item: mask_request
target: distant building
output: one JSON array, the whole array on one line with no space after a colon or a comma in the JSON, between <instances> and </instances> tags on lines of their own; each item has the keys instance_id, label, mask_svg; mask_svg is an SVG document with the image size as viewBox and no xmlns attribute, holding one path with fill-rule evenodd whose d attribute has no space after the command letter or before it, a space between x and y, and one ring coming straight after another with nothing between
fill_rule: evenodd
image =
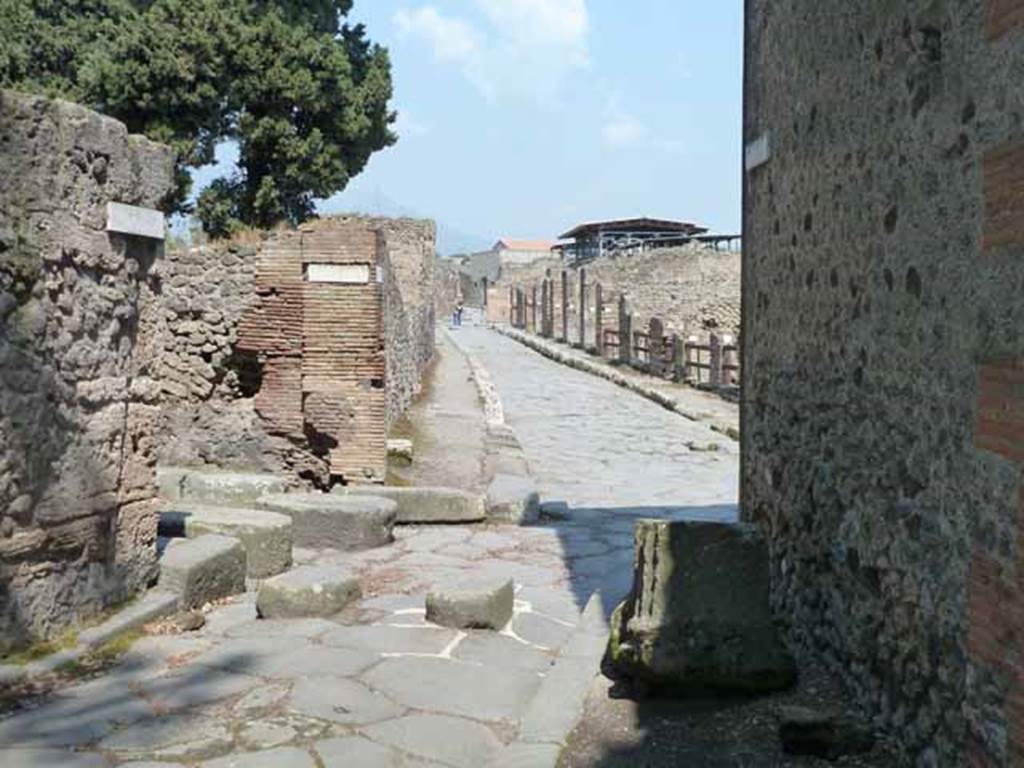
<instances>
[{"instance_id":1,"label":"distant building","mask_svg":"<svg viewBox=\"0 0 1024 768\"><path fill-rule=\"evenodd\" d=\"M542 258L551 257L553 248L558 244L554 241L546 240L520 240L504 238L500 240L492 247L491 252L498 254L501 265L512 264L527 264Z\"/></svg>"},{"instance_id":2,"label":"distant building","mask_svg":"<svg viewBox=\"0 0 1024 768\"><path fill-rule=\"evenodd\" d=\"M695 240L714 241L731 239L724 236L706 236L707 228L685 222L647 218L635 218L582 224L562 235L560 240L572 240L569 244L554 245L555 252L562 254L568 263L582 262L614 252L644 251L659 247L678 246Z\"/></svg>"}]
</instances>

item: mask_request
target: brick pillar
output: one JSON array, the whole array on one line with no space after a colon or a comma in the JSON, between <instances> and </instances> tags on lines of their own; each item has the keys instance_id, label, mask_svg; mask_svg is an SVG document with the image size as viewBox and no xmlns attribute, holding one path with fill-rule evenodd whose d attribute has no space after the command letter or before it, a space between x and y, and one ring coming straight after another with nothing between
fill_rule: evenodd
<instances>
[{"instance_id":1,"label":"brick pillar","mask_svg":"<svg viewBox=\"0 0 1024 768\"><path fill-rule=\"evenodd\" d=\"M585 269L581 268L578 273L579 277L579 305L578 309L579 317L579 344L581 349L586 349L585 339L587 304L586 277Z\"/></svg>"},{"instance_id":2,"label":"brick pillar","mask_svg":"<svg viewBox=\"0 0 1024 768\"><path fill-rule=\"evenodd\" d=\"M710 335L709 348L710 346L710 382L712 386L720 386L723 380L721 340L713 331Z\"/></svg>"},{"instance_id":3,"label":"brick pillar","mask_svg":"<svg viewBox=\"0 0 1024 768\"><path fill-rule=\"evenodd\" d=\"M632 332L632 316L628 309L627 299L625 294L620 294L619 303L619 361L624 365L631 365L633 360L632 349L633 345Z\"/></svg>"},{"instance_id":4,"label":"brick pillar","mask_svg":"<svg viewBox=\"0 0 1024 768\"><path fill-rule=\"evenodd\" d=\"M565 343L569 344L569 298L570 294L569 285L569 279L567 270L562 270L561 277L561 291L562 295L561 302L561 323L562 327L561 331L562 339Z\"/></svg>"},{"instance_id":5,"label":"brick pillar","mask_svg":"<svg viewBox=\"0 0 1024 768\"><path fill-rule=\"evenodd\" d=\"M602 287L600 283L595 283L595 320L594 324L595 342L595 346L598 356L603 358L605 353L604 340L603 313L603 302Z\"/></svg>"}]
</instances>

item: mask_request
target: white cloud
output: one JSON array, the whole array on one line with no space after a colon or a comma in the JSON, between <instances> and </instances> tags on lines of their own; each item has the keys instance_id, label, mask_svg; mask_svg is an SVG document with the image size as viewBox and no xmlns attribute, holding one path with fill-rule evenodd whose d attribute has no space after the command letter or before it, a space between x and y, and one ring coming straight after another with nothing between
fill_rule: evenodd
<instances>
[{"instance_id":1,"label":"white cloud","mask_svg":"<svg viewBox=\"0 0 1024 768\"><path fill-rule=\"evenodd\" d=\"M401 36L420 39L429 45L437 59L458 66L462 73L489 100L508 93L547 98L558 92L567 75L588 65L587 38L589 23L585 0L473 0L471 9L476 11L472 18L444 14L432 5L400 10L393 17Z\"/></svg>"},{"instance_id":2,"label":"white cloud","mask_svg":"<svg viewBox=\"0 0 1024 768\"><path fill-rule=\"evenodd\" d=\"M399 108L395 129L400 137L410 137L428 134L433 129L430 125L417 119L406 110Z\"/></svg>"},{"instance_id":3,"label":"white cloud","mask_svg":"<svg viewBox=\"0 0 1024 768\"><path fill-rule=\"evenodd\" d=\"M604 139L607 146L611 148L619 148L634 144L643 138L646 133L646 126L636 118L626 115L618 115L605 124L604 131Z\"/></svg>"}]
</instances>

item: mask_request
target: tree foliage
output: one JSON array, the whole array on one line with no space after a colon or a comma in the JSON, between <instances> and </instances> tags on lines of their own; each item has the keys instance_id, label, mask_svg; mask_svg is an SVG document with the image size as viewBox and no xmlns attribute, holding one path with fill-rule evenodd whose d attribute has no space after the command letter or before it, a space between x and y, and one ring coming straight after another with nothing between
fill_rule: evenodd
<instances>
[{"instance_id":1,"label":"tree foliage","mask_svg":"<svg viewBox=\"0 0 1024 768\"><path fill-rule=\"evenodd\" d=\"M64 97L79 102L124 121L130 130L172 145L178 153L178 187L167 208L184 212L190 186L189 169L213 162L216 145L228 139L238 143L239 161L234 173L211 184L199 197L197 212L208 232L221 236L242 225L268 227L283 222L298 223L314 215L314 201L344 189L350 179L362 171L372 153L393 143L390 62L386 50L368 41L363 26L345 23L352 0L0 0L0 86Z\"/></svg>"}]
</instances>

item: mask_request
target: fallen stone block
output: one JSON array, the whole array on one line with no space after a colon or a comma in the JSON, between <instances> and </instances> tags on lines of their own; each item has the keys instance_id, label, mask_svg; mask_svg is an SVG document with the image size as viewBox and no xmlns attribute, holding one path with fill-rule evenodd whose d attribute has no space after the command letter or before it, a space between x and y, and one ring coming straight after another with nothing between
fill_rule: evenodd
<instances>
[{"instance_id":1,"label":"fallen stone block","mask_svg":"<svg viewBox=\"0 0 1024 768\"><path fill-rule=\"evenodd\" d=\"M187 469L181 487L181 498L193 501L203 501L227 505L252 503L264 495L288 492L293 486L288 478L268 473L253 473L209 471Z\"/></svg>"},{"instance_id":2,"label":"fallen stone block","mask_svg":"<svg viewBox=\"0 0 1024 768\"><path fill-rule=\"evenodd\" d=\"M487 508L487 517L489 521L519 524L535 523L539 514L539 495L535 484L530 478L506 474L498 474L493 479L488 488L486 500Z\"/></svg>"},{"instance_id":3,"label":"fallen stone block","mask_svg":"<svg viewBox=\"0 0 1024 768\"><path fill-rule=\"evenodd\" d=\"M771 617L769 602L769 567L767 545L753 526L689 521L640 520L636 528L636 558L633 588L628 599L617 607L612 617L607 659L620 674L643 680L665 691L719 689L756 693L788 688L796 678L795 661L781 642Z\"/></svg>"},{"instance_id":4,"label":"fallen stone block","mask_svg":"<svg viewBox=\"0 0 1024 768\"><path fill-rule=\"evenodd\" d=\"M361 497L368 496L389 499L397 503L397 513L396 522L403 524L422 523L458 523L483 521L486 517L486 510L483 498L479 495L455 489L436 487L348 487L336 488L332 493L348 497Z\"/></svg>"},{"instance_id":5,"label":"fallen stone block","mask_svg":"<svg viewBox=\"0 0 1024 768\"><path fill-rule=\"evenodd\" d=\"M323 617L337 614L361 594L358 579L344 568L324 566L304 566L264 581L259 589L256 604L258 615L265 619Z\"/></svg>"},{"instance_id":6,"label":"fallen stone block","mask_svg":"<svg viewBox=\"0 0 1024 768\"><path fill-rule=\"evenodd\" d=\"M512 578L502 581L491 581L466 589L437 591L429 593L426 598L426 620L439 625L459 629L486 629L499 630L505 627L512 618L514 606L514 586Z\"/></svg>"},{"instance_id":7,"label":"fallen stone block","mask_svg":"<svg viewBox=\"0 0 1024 768\"><path fill-rule=\"evenodd\" d=\"M401 465L410 466L414 459L414 445L411 440L403 439L389 439L387 442L387 454L390 459Z\"/></svg>"},{"instance_id":8,"label":"fallen stone block","mask_svg":"<svg viewBox=\"0 0 1024 768\"><path fill-rule=\"evenodd\" d=\"M779 735L784 752L791 755L810 755L834 761L843 756L867 752L874 748L875 737L871 728L853 718L838 713L796 706L784 706L779 709L780 722Z\"/></svg>"},{"instance_id":9,"label":"fallen stone block","mask_svg":"<svg viewBox=\"0 0 1024 768\"><path fill-rule=\"evenodd\" d=\"M247 575L251 578L265 578L285 572L292 565L292 520L289 516L264 510L214 506L194 502L168 502L161 513L158 532L163 536L182 536L193 538L210 533L234 537L240 540L245 548L247 557Z\"/></svg>"},{"instance_id":10,"label":"fallen stone block","mask_svg":"<svg viewBox=\"0 0 1024 768\"><path fill-rule=\"evenodd\" d=\"M170 541L161 558L159 582L160 588L179 595L181 608L190 609L221 598L245 592L246 552L239 539L213 534L208 534L192 539Z\"/></svg>"},{"instance_id":11,"label":"fallen stone block","mask_svg":"<svg viewBox=\"0 0 1024 768\"><path fill-rule=\"evenodd\" d=\"M298 493L269 495L261 498L257 503L260 508L289 516L292 521L292 532L294 544L299 547L330 548L346 551L360 551L386 545L393 541L393 528L397 515L397 504L389 499L369 496L341 496L336 494Z\"/></svg>"}]
</instances>

